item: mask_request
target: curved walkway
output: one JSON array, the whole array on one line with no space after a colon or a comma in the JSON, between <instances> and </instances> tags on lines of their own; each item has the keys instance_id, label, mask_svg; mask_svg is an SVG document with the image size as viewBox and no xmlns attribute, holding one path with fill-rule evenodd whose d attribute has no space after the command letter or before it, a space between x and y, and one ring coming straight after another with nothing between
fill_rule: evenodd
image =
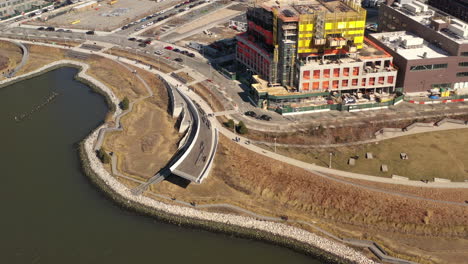
<instances>
[{"instance_id":1,"label":"curved walkway","mask_svg":"<svg viewBox=\"0 0 468 264\"><path fill-rule=\"evenodd\" d=\"M25 45L23 43L15 41L10 40L6 40L16 45L21 48L22 52L22 58L20 64L19 64L11 71L5 74L6 79L7 78L11 78L14 77L19 70L25 65L29 58L29 52Z\"/></svg>"}]
</instances>

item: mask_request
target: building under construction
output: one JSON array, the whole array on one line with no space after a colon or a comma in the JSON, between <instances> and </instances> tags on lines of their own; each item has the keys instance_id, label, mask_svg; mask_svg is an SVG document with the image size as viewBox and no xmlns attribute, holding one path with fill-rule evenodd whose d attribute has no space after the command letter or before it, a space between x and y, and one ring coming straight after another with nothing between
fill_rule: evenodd
<instances>
[{"instance_id":1,"label":"building under construction","mask_svg":"<svg viewBox=\"0 0 468 264\"><path fill-rule=\"evenodd\" d=\"M366 15L366 10L360 6L360 1L348 0L271 0L260 4L254 4L247 10L248 29L245 33L238 35L237 60L248 68L254 76L256 83L252 84L252 93L259 106L266 107L273 103L280 101L282 105L289 102L309 104L317 101L315 97L329 94L334 91L341 92L358 92L363 93L367 90L375 92L393 92L396 75L390 55L370 42L365 41L364 35Z\"/></svg>"}]
</instances>

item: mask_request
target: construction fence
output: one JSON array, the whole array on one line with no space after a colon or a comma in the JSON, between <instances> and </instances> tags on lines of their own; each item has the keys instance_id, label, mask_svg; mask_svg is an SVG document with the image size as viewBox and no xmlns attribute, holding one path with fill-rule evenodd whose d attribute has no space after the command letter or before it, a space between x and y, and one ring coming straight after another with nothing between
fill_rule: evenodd
<instances>
[{"instance_id":1,"label":"construction fence","mask_svg":"<svg viewBox=\"0 0 468 264\"><path fill-rule=\"evenodd\" d=\"M331 104L315 106L302 107L298 107L294 108L290 106L279 107L274 109L270 108L269 110L275 111L283 115L286 114L297 113L301 112L324 111L334 110L341 111L359 111L365 109L372 109L385 108L396 104L402 101L404 96L400 96L385 102L378 103L358 104L344 105L346 104Z\"/></svg>"}]
</instances>

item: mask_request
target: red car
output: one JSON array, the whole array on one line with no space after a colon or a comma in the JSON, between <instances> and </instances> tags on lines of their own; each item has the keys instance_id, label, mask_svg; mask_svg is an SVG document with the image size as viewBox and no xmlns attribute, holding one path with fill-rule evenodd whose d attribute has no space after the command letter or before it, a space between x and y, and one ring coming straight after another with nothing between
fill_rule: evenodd
<instances>
[{"instance_id":1,"label":"red car","mask_svg":"<svg viewBox=\"0 0 468 264\"><path fill-rule=\"evenodd\" d=\"M173 47L171 46L167 46L165 47L164 48L164 49L171 50L173 50Z\"/></svg>"}]
</instances>

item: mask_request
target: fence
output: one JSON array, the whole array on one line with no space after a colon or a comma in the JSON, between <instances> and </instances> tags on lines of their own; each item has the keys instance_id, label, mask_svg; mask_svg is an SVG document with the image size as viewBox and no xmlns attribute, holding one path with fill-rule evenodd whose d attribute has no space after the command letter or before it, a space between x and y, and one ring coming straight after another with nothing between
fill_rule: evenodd
<instances>
[{"instance_id":1,"label":"fence","mask_svg":"<svg viewBox=\"0 0 468 264\"><path fill-rule=\"evenodd\" d=\"M294 108L290 106L286 106L281 108L269 109L277 112L281 114L286 114L298 112L322 111L336 110L341 111L355 111L365 109L379 108L386 107L393 105L403 100L403 96L399 96L389 101L380 103L358 104L349 105L337 104L331 104L315 106L300 107Z\"/></svg>"}]
</instances>

